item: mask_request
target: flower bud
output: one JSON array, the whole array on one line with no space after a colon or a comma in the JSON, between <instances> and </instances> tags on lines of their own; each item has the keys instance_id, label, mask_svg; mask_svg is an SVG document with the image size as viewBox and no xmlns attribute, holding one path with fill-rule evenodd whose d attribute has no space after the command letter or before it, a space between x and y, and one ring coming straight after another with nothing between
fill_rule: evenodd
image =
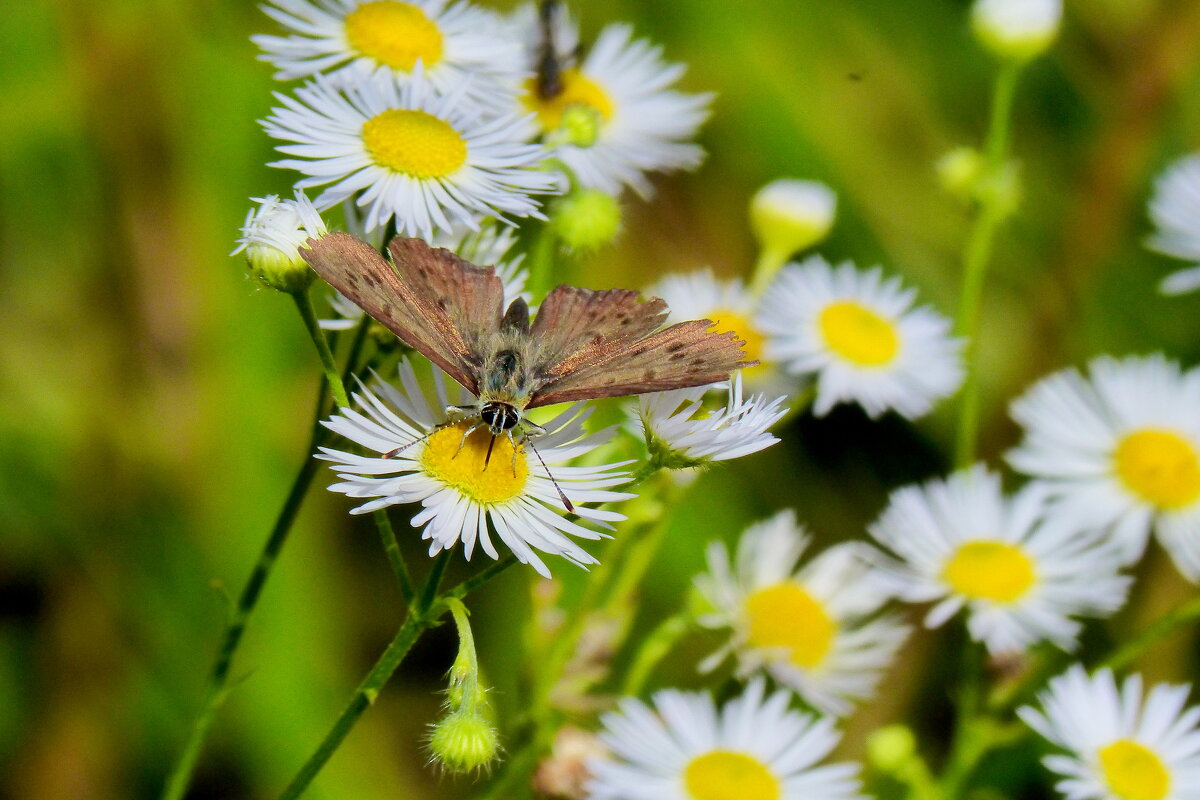
<instances>
[{"instance_id":1,"label":"flower bud","mask_svg":"<svg viewBox=\"0 0 1200 800\"><path fill-rule=\"evenodd\" d=\"M972 10L972 25L975 35L985 47L1002 59L1020 62L1031 60L1047 50L1057 36L1062 14L1062 0L977 0Z\"/></svg>"},{"instance_id":2,"label":"flower bud","mask_svg":"<svg viewBox=\"0 0 1200 800\"><path fill-rule=\"evenodd\" d=\"M913 733L907 726L900 724L892 724L881 728L870 734L867 739L867 759L870 764L884 774L895 774L902 771L916 752L916 741Z\"/></svg>"},{"instance_id":3,"label":"flower bud","mask_svg":"<svg viewBox=\"0 0 1200 800\"><path fill-rule=\"evenodd\" d=\"M252 199L261 205L249 212L241 229L242 235L238 240L238 246L230 255L245 252L250 273L267 286L282 292L295 293L306 289L315 275L297 251L311 238L318 238L326 233L327 229L320 215L302 192L296 191L295 200L282 200L276 195Z\"/></svg>"},{"instance_id":4,"label":"flower bud","mask_svg":"<svg viewBox=\"0 0 1200 800\"><path fill-rule=\"evenodd\" d=\"M589 105L580 103L568 106L562 113L555 143L567 144L580 148L589 148L593 146L598 138L603 121L601 114L597 109Z\"/></svg>"},{"instance_id":5,"label":"flower bud","mask_svg":"<svg viewBox=\"0 0 1200 800\"><path fill-rule=\"evenodd\" d=\"M591 251L611 242L615 237L620 227L621 209L615 197L596 189L578 188L556 201L550 209L550 224L558 238L568 247L577 251Z\"/></svg>"},{"instance_id":6,"label":"flower bud","mask_svg":"<svg viewBox=\"0 0 1200 800\"><path fill-rule=\"evenodd\" d=\"M498 757L500 750L499 737L494 727L484 716L465 706L464 708L449 714L434 724L429 743L432 758L451 772L469 772L486 766Z\"/></svg>"},{"instance_id":7,"label":"flower bud","mask_svg":"<svg viewBox=\"0 0 1200 800\"><path fill-rule=\"evenodd\" d=\"M956 199L968 202L975 199L977 189L985 169L984 160L981 154L973 148L962 146L948 152L938 159L935 168L939 182L944 190Z\"/></svg>"},{"instance_id":8,"label":"flower bud","mask_svg":"<svg viewBox=\"0 0 1200 800\"><path fill-rule=\"evenodd\" d=\"M749 215L753 231L760 244L761 252L752 287L760 295L774 275L793 254L817 244L828 235L835 219L837 198L832 189L822 183L814 181L781 179L772 182L761 188L751 200Z\"/></svg>"}]
</instances>

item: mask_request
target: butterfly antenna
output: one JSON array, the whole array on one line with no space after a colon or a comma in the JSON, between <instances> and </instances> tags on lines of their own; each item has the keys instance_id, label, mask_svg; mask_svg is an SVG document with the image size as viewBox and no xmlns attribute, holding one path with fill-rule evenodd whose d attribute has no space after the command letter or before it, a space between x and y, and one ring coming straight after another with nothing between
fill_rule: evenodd
<instances>
[{"instance_id":1,"label":"butterfly antenna","mask_svg":"<svg viewBox=\"0 0 1200 800\"><path fill-rule=\"evenodd\" d=\"M544 460L536 449L527 438L525 442L535 454L556 490L566 509L570 513L575 513L575 508L563 491L558 483L550 472Z\"/></svg>"},{"instance_id":2,"label":"butterfly antenna","mask_svg":"<svg viewBox=\"0 0 1200 800\"><path fill-rule=\"evenodd\" d=\"M381 455L381 458L388 459L395 457L410 447L427 439L434 433L440 430L440 425L422 436Z\"/></svg>"}]
</instances>

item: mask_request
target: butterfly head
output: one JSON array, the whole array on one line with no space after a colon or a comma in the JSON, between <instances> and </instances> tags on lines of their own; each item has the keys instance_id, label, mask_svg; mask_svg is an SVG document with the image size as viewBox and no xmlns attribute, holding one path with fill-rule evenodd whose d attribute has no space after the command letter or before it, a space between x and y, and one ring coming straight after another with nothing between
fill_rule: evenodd
<instances>
[{"instance_id":1,"label":"butterfly head","mask_svg":"<svg viewBox=\"0 0 1200 800\"><path fill-rule=\"evenodd\" d=\"M490 432L493 436L505 435L521 422L521 414L515 407L507 403L495 401L484 402L479 410L479 416L483 424L487 425Z\"/></svg>"}]
</instances>

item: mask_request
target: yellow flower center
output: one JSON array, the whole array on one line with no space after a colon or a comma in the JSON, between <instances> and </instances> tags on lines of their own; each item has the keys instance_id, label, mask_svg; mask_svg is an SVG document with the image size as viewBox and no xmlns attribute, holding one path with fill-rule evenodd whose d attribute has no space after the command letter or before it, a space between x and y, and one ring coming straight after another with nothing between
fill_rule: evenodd
<instances>
[{"instance_id":1,"label":"yellow flower center","mask_svg":"<svg viewBox=\"0 0 1200 800\"><path fill-rule=\"evenodd\" d=\"M568 69L561 74L562 91L556 96L549 98L538 97L536 77L526 81L524 94L522 98L523 104L531 111L536 112L538 120L544 131L549 132L557 131L561 125L564 112L571 106L582 105L595 110L603 121L609 120L613 115L615 107L610 95L599 85L575 69Z\"/></svg>"},{"instance_id":2,"label":"yellow flower center","mask_svg":"<svg viewBox=\"0 0 1200 800\"><path fill-rule=\"evenodd\" d=\"M423 111L399 109L392 109L381 113L364 123L362 130L363 143L373 161L382 167L420 179L441 178L451 175L464 165L467 157L467 144L461 135L448 123Z\"/></svg>"},{"instance_id":3,"label":"yellow flower center","mask_svg":"<svg viewBox=\"0 0 1200 800\"><path fill-rule=\"evenodd\" d=\"M820 331L828 347L840 356L858 366L867 367L878 367L886 365L894 359L900 350L900 339L894 324L875 312L854 301L839 301L829 305L820 313L819 320Z\"/></svg>"},{"instance_id":4,"label":"yellow flower center","mask_svg":"<svg viewBox=\"0 0 1200 800\"><path fill-rule=\"evenodd\" d=\"M957 593L966 597L1003 603L1017 602L1034 584L1036 578L1033 560L1016 546L996 541L971 541L960 546L944 567L943 578Z\"/></svg>"},{"instance_id":5,"label":"yellow flower center","mask_svg":"<svg viewBox=\"0 0 1200 800\"><path fill-rule=\"evenodd\" d=\"M1200 460L1193 445L1180 435L1169 430L1143 429L1127 435L1121 439L1116 448L1114 458L1117 475L1128 489L1143 499L1164 510L1176 509L1189 505L1200 496Z\"/></svg>"},{"instance_id":6,"label":"yellow flower center","mask_svg":"<svg viewBox=\"0 0 1200 800\"><path fill-rule=\"evenodd\" d=\"M798 666L811 669L820 666L830 650L838 627L824 607L797 583L789 581L762 588L746 597L744 609L749 625L748 645L758 648L782 648L788 651L790 661Z\"/></svg>"},{"instance_id":7,"label":"yellow flower center","mask_svg":"<svg viewBox=\"0 0 1200 800\"><path fill-rule=\"evenodd\" d=\"M443 37L437 25L417 6L396 0L378 0L363 4L345 16L344 25L348 43L356 51L394 69L411 71L419 58L427 69L440 60L443 52Z\"/></svg>"},{"instance_id":8,"label":"yellow flower center","mask_svg":"<svg viewBox=\"0 0 1200 800\"><path fill-rule=\"evenodd\" d=\"M684 773L684 783L689 796L694 800L778 800L782 795L780 783L762 762L752 756L742 753L723 750L714 750L692 760L687 766Z\"/></svg>"},{"instance_id":9,"label":"yellow flower center","mask_svg":"<svg viewBox=\"0 0 1200 800\"><path fill-rule=\"evenodd\" d=\"M481 505L499 504L518 496L523 492L528 477L529 469L521 445L514 449L509 439L504 436L493 438L484 426L480 426L464 440L462 435L474 422L467 421L443 428L429 436L420 457L420 463L425 473L441 483L457 490ZM488 461L489 446L492 453Z\"/></svg>"},{"instance_id":10,"label":"yellow flower center","mask_svg":"<svg viewBox=\"0 0 1200 800\"><path fill-rule=\"evenodd\" d=\"M1121 739L1101 749L1099 753L1099 759L1105 780L1113 793L1123 800L1161 800L1168 795L1171 783L1170 774L1160 758L1148 748L1127 739Z\"/></svg>"},{"instance_id":11,"label":"yellow flower center","mask_svg":"<svg viewBox=\"0 0 1200 800\"><path fill-rule=\"evenodd\" d=\"M728 331L734 331L739 338L745 340L744 350L746 360L754 360L763 361L763 355L765 338L751 323L745 315L728 309L716 309L703 315L715 322L714 331L721 333ZM757 374L766 366L765 362L756 367L742 371L745 376Z\"/></svg>"}]
</instances>

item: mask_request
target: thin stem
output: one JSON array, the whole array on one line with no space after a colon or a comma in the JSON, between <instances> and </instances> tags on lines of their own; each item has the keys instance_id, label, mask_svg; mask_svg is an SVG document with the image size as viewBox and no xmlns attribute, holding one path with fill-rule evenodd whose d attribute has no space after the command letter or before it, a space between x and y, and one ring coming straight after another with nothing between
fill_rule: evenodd
<instances>
[{"instance_id":1,"label":"thin stem","mask_svg":"<svg viewBox=\"0 0 1200 800\"><path fill-rule=\"evenodd\" d=\"M239 646L249 619L255 608L262 590L285 543L308 488L319 466L319 462L307 456L295 479L269 537L239 597L235 612L227 628L210 674L204 700L180 755L168 778L162 794L163 800L180 800L185 795L210 728L219 709L228 695L228 680L233 658Z\"/></svg>"},{"instance_id":2,"label":"thin stem","mask_svg":"<svg viewBox=\"0 0 1200 800\"><path fill-rule=\"evenodd\" d=\"M550 290L552 266L558 250L558 242L556 233L551 227L549 223L543 223L535 235L528 262L529 275L527 286L534 298L542 297Z\"/></svg>"},{"instance_id":3,"label":"thin stem","mask_svg":"<svg viewBox=\"0 0 1200 800\"><path fill-rule=\"evenodd\" d=\"M1200 598L1195 598L1179 606L1154 622L1137 637L1117 650L1100 664L1101 667L1108 667L1114 670L1119 670L1127 666L1160 641L1183 626L1193 623L1200 619Z\"/></svg>"},{"instance_id":4,"label":"thin stem","mask_svg":"<svg viewBox=\"0 0 1200 800\"><path fill-rule=\"evenodd\" d=\"M663 621L644 639L626 675L621 692L621 696L634 697L640 695L649 676L655 668L690 628L692 617L688 612L681 612Z\"/></svg>"},{"instance_id":5,"label":"thin stem","mask_svg":"<svg viewBox=\"0 0 1200 800\"><path fill-rule=\"evenodd\" d=\"M433 606L440 584L448 565L451 552L450 550L443 550L435 559L432 567L421 592L421 599L418 610L423 613L427 611Z\"/></svg>"},{"instance_id":6,"label":"thin stem","mask_svg":"<svg viewBox=\"0 0 1200 800\"><path fill-rule=\"evenodd\" d=\"M373 515L382 545L398 584L405 606L410 606L415 595L415 591L408 568L399 547L393 527L385 509L378 509Z\"/></svg>"},{"instance_id":7,"label":"thin stem","mask_svg":"<svg viewBox=\"0 0 1200 800\"><path fill-rule=\"evenodd\" d=\"M323 370L331 391L339 406L347 408L350 404L341 375L336 364L324 333L320 328L308 291L299 291L291 294L321 361Z\"/></svg>"},{"instance_id":8,"label":"thin stem","mask_svg":"<svg viewBox=\"0 0 1200 800\"><path fill-rule=\"evenodd\" d=\"M965 340L964 358L966 373L961 394L956 447L956 465L961 468L974 462L979 423L978 329L986 274L992 255L995 234L1004 216L1003 201L995 191L984 191L979 200L979 206L964 250L962 286L954 333ZM1003 65L997 78L992 97L990 122L985 147L985 180L994 181L1002 169L1006 158L1014 97L1021 66L1014 62Z\"/></svg>"}]
</instances>

